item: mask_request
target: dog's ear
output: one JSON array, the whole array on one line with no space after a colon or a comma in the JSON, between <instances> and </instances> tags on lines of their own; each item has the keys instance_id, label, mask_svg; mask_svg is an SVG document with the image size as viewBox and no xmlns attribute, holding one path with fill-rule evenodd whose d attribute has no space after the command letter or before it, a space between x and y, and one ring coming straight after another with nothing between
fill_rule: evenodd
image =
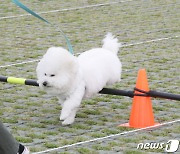
<instances>
[{"instance_id":1,"label":"dog's ear","mask_svg":"<svg viewBox=\"0 0 180 154\"><path fill-rule=\"evenodd\" d=\"M75 74L77 73L78 69L78 62L76 58L72 58L74 59L70 61L69 60L66 66L66 69Z\"/></svg>"},{"instance_id":2,"label":"dog's ear","mask_svg":"<svg viewBox=\"0 0 180 154\"><path fill-rule=\"evenodd\" d=\"M38 79L40 77L42 73L41 66L41 62L42 61L38 62L38 64L36 68L36 72Z\"/></svg>"}]
</instances>

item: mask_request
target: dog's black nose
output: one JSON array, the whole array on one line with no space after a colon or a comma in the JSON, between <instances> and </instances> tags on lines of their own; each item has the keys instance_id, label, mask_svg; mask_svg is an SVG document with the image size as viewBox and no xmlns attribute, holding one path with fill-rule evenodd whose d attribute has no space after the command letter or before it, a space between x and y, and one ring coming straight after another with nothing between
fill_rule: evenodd
<instances>
[{"instance_id":1,"label":"dog's black nose","mask_svg":"<svg viewBox=\"0 0 180 154\"><path fill-rule=\"evenodd\" d=\"M47 81L43 82L43 86L47 86L47 82L45 82Z\"/></svg>"}]
</instances>

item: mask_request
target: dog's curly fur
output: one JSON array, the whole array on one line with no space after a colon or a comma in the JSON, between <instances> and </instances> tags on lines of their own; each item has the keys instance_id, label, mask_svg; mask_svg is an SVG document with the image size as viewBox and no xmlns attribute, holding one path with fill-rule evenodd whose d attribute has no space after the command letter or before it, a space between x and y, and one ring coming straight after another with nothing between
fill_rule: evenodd
<instances>
[{"instance_id":1,"label":"dog's curly fur","mask_svg":"<svg viewBox=\"0 0 180 154\"><path fill-rule=\"evenodd\" d=\"M116 82L119 82L121 77L121 72L122 66L120 61L117 55L119 49L121 45L118 41L118 39L114 37L111 33L108 33L104 39L102 48L95 48L82 53L77 58L71 54L66 50L60 47L53 47L49 48L47 52L40 61L36 69L37 73L38 82L41 88L42 88L49 93L58 97L59 101L62 106L62 112L61 110L60 120L63 120L62 125L68 125L73 123L78 109L80 105L83 98L90 97L96 94L103 89L106 85L110 85Z\"/></svg>"}]
</instances>

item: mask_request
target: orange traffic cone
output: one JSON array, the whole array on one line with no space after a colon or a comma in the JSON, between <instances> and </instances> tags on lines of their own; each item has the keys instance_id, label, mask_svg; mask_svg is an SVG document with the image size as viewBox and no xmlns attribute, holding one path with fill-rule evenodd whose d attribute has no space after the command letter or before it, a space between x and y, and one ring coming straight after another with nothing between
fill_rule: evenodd
<instances>
[{"instance_id":1,"label":"orange traffic cone","mask_svg":"<svg viewBox=\"0 0 180 154\"><path fill-rule=\"evenodd\" d=\"M155 123L154 118L153 112L152 108L151 97L141 96L137 96L135 95L133 99L133 102L130 117L129 123L123 124L119 126L123 126L135 128L143 128L151 126L158 125L158 123ZM140 69L142 70L139 70L137 79L136 84L136 88L145 91L149 92L148 82L145 69ZM142 94L141 92L137 91L135 91L135 94Z\"/></svg>"}]
</instances>

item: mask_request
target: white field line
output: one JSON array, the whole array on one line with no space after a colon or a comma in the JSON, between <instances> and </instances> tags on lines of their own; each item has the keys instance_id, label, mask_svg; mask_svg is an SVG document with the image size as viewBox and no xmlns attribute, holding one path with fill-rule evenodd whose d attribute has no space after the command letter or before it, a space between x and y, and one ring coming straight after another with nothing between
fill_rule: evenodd
<instances>
[{"instance_id":1,"label":"white field line","mask_svg":"<svg viewBox=\"0 0 180 154\"><path fill-rule=\"evenodd\" d=\"M120 46L123 47L128 47L138 45L147 43L151 43L159 41L167 40L175 38L179 38L179 36L173 36L173 37L159 38L158 38L151 40L144 41L130 44ZM31 63L37 62L41 59L37 59L35 60L27 61L16 63L5 65L0 66L0 70L2 68L5 68L18 65L26 64ZM76 53L76 55L79 55L81 53Z\"/></svg>"},{"instance_id":2,"label":"white field line","mask_svg":"<svg viewBox=\"0 0 180 154\"><path fill-rule=\"evenodd\" d=\"M176 120L168 122L153 126L142 128L129 131L127 131L120 133L107 136L99 138L97 138L90 140L79 142L72 144L66 145L61 147L49 149L47 150L34 153L32 154L40 154L49 152L58 150L66 148L70 148L71 147L85 144L98 141L105 140L111 138L118 137L122 135L126 135L134 133L145 130L156 128L158 127L159 128L160 126L164 126L178 122L180 122L180 119L179 119L177 120Z\"/></svg>"},{"instance_id":3,"label":"white field line","mask_svg":"<svg viewBox=\"0 0 180 154\"><path fill-rule=\"evenodd\" d=\"M139 42L125 45L122 45L122 47L127 47L131 46L138 45L146 43L150 43L160 41L167 40L175 38L179 38L179 36L173 36L173 37L159 38L151 40Z\"/></svg>"},{"instance_id":4,"label":"white field line","mask_svg":"<svg viewBox=\"0 0 180 154\"><path fill-rule=\"evenodd\" d=\"M30 63L38 62L40 59L35 59L37 60L26 61L12 64L4 65L5 66L0 66L0 68L5 68L13 66L25 64Z\"/></svg>"},{"instance_id":5,"label":"white field line","mask_svg":"<svg viewBox=\"0 0 180 154\"><path fill-rule=\"evenodd\" d=\"M80 7L70 8L58 10L54 10L43 12L36 13L39 14L44 14L53 13L60 12L71 11L83 9L89 8L98 7L104 6L111 5L119 3L122 3L134 1L135 0L124 0L115 2L104 3L92 5L88 5ZM17 18L19 17L30 16L30 14L20 14L22 15L10 16L0 17L0 20L7 19Z\"/></svg>"}]
</instances>

